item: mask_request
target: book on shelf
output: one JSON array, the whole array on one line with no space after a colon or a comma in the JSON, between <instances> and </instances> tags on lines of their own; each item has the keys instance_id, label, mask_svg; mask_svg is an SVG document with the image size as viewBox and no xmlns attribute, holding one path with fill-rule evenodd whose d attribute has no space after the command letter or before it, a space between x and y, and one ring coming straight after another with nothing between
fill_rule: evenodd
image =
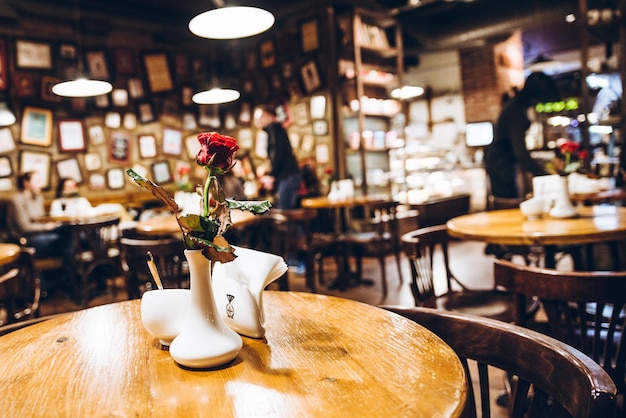
<instances>
[{"instance_id":1,"label":"book on shelf","mask_svg":"<svg viewBox=\"0 0 626 418\"><path fill-rule=\"evenodd\" d=\"M368 24L366 23L360 22L360 26L358 27L358 31L359 41L362 45L371 47L384 49L390 47L387 35L383 29L377 26Z\"/></svg>"}]
</instances>

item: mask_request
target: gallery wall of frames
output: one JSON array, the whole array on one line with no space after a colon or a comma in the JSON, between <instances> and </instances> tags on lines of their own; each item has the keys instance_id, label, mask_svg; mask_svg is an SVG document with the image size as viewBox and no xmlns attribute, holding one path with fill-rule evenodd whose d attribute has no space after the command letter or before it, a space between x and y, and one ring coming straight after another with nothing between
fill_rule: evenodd
<instances>
[{"instance_id":1,"label":"gallery wall of frames","mask_svg":"<svg viewBox=\"0 0 626 418\"><path fill-rule=\"evenodd\" d=\"M95 201L124 201L131 194L139 191L123 172L130 167L165 186L175 188L181 173L191 172L192 178L205 175L193 164L198 149L197 134L206 131L217 131L237 138L241 147L240 155L260 164L265 156L264 145L257 137L252 121L253 108L260 104L275 104L300 160L315 161L319 173L332 163L333 146L331 142L327 74L321 70L328 67L323 36L324 15L309 15L296 20L293 24L244 41L207 41L206 52L186 51L184 47L172 48L135 35L115 33L107 37L84 37L82 48L66 33L56 33L51 29L33 32L24 28L0 28L0 104L5 102L18 119L14 124L0 128L0 197L7 197L16 190L16 177L21 171L36 170L44 181L46 198L51 200L59 177L74 177L79 183L82 194ZM57 82L74 78L81 60L88 77L110 81L114 87L112 93L91 98L62 98L52 93L51 88ZM216 80L240 90L242 96L237 102L221 105L197 105L190 100L194 92L205 89Z\"/></svg>"}]
</instances>

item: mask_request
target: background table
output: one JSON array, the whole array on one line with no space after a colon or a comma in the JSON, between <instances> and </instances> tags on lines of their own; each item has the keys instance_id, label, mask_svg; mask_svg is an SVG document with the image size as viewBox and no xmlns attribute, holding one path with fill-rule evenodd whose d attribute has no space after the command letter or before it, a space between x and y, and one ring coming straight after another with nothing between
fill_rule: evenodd
<instances>
[{"instance_id":1,"label":"background table","mask_svg":"<svg viewBox=\"0 0 626 418\"><path fill-rule=\"evenodd\" d=\"M169 212L167 215L153 217L146 220L140 221L135 225L135 229L142 234L151 235L162 235L177 234L181 233L181 230L175 215ZM257 215L249 211L244 211L237 209L232 209L230 214L233 226L239 226L240 227L254 222Z\"/></svg>"},{"instance_id":2,"label":"background table","mask_svg":"<svg viewBox=\"0 0 626 418\"><path fill-rule=\"evenodd\" d=\"M0 409L5 416L164 416L325 416L377 416L449 417L458 415L466 399L466 381L462 366L452 349L432 333L411 321L376 307L345 299L306 293L266 291L264 297L267 331L265 340L243 338L244 346L234 362L219 370L191 371L177 366L167 351L161 349L158 340L150 336L141 325L138 300L96 307L61 316L0 337Z\"/></svg>"},{"instance_id":3,"label":"background table","mask_svg":"<svg viewBox=\"0 0 626 418\"><path fill-rule=\"evenodd\" d=\"M545 249L546 267L554 267L554 259L555 245L574 245L607 242L626 239L626 207L604 206L578 207L578 216L566 219L553 218L547 215L539 219L527 219L519 209L510 209L479 212L453 218L446 223L450 235L464 239L483 241L491 244L541 246Z\"/></svg>"},{"instance_id":4,"label":"background table","mask_svg":"<svg viewBox=\"0 0 626 418\"><path fill-rule=\"evenodd\" d=\"M0 265L2 265L10 263L17 259L20 253L20 248L18 245L9 243L0 243Z\"/></svg>"}]
</instances>

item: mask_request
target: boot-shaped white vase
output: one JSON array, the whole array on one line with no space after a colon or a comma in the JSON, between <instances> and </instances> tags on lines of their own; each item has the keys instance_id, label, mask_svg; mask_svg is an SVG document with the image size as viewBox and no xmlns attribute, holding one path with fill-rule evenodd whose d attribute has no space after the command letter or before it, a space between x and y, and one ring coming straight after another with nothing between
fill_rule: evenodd
<instances>
[{"instance_id":1,"label":"boot-shaped white vase","mask_svg":"<svg viewBox=\"0 0 626 418\"><path fill-rule=\"evenodd\" d=\"M223 365L233 360L238 354L242 347L242 340L240 336L226 325L218 312L214 299L211 278L211 262L203 256L202 250L185 250L185 255L189 264L191 303L188 319L180 333L172 342L169 350L173 359L182 366L190 368L210 368Z\"/></svg>"},{"instance_id":2,"label":"boot-shaped white vase","mask_svg":"<svg viewBox=\"0 0 626 418\"><path fill-rule=\"evenodd\" d=\"M558 218L570 218L576 216L578 213L576 207L572 204L569 193L569 186L567 177L564 176L560 178L560 189L556 197L554 205L550 210L549 214L553 217Z\"/></svg>"}]
</instances>

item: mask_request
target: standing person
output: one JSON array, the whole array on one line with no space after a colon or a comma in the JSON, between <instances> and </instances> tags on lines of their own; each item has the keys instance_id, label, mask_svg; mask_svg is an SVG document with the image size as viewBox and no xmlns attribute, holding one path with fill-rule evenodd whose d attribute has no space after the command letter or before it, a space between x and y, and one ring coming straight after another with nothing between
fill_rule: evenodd
<instances>
[{"instance_id":1,"label":"standing person","mask_svg":"<svg viewBox=\"0 0 626 418\"><path fill-rule=\"evenodd\" d=\"M286 131L281 124L277 121L275 112L271 108L265 107L259 107L254 114L254 122L256 127L263 130L267 135L267 155L272 168L267 173L260 172L260 180L264 188L275 192L277 201L274 207L281 209L291 209L296 207L298 203L298 192L300 185L301 177L297 159L294 154Z\"/></svg>"},{"instance_id":2,"label":"standing person","mask_svg":"<svg viewBox=\"0 0 626 418\"><path fill-rule=\"evenodd\" d=\"M532 158L526 146L526 134L532 123L527 113L532 110L537 103L559 101L560 94L555 81L543 73L538 72L532 74L528 77L522 90L509 100L498 118L493 142L485 150L485 166L491 185L491 193L494 197L511 198L524 197L524 191L519 190L517 180L519 173L530 173L535 176L548 174L545 168Z\"/></svg>"},{"instance_id":3,"label":"standing person","mask_svg":"<svg viewBox=\"0 0 626 418\"><path fill-rule=\"evenodd\" d=\"M73 236L70 230L53 222L42 222L38 219L45 215L44 202L41 192L41 184L38 174L32 170L19 175L17 183L18 192L12 196L8 209L7 218L7 230L16 243L22 238L26 238L28 246L36 249L36 257L62 257L64 261L64 268L67 274L71 274L71 269L74 250Z\"/></svg>"},{"instance_id":4,"label":"standing person","mask_svg":"<svg viewBox=\"0 0 626 418\"><path fill-rule=\"evenodd\" d=\"M79 196L78 184L74 178L61 178L59 181L55 198L51 203L50 212L50 216L60 216L64 215L71 216L83 215L88 213L92 208L91 203L84 197Z\"/></svg>"}]
</instances>

